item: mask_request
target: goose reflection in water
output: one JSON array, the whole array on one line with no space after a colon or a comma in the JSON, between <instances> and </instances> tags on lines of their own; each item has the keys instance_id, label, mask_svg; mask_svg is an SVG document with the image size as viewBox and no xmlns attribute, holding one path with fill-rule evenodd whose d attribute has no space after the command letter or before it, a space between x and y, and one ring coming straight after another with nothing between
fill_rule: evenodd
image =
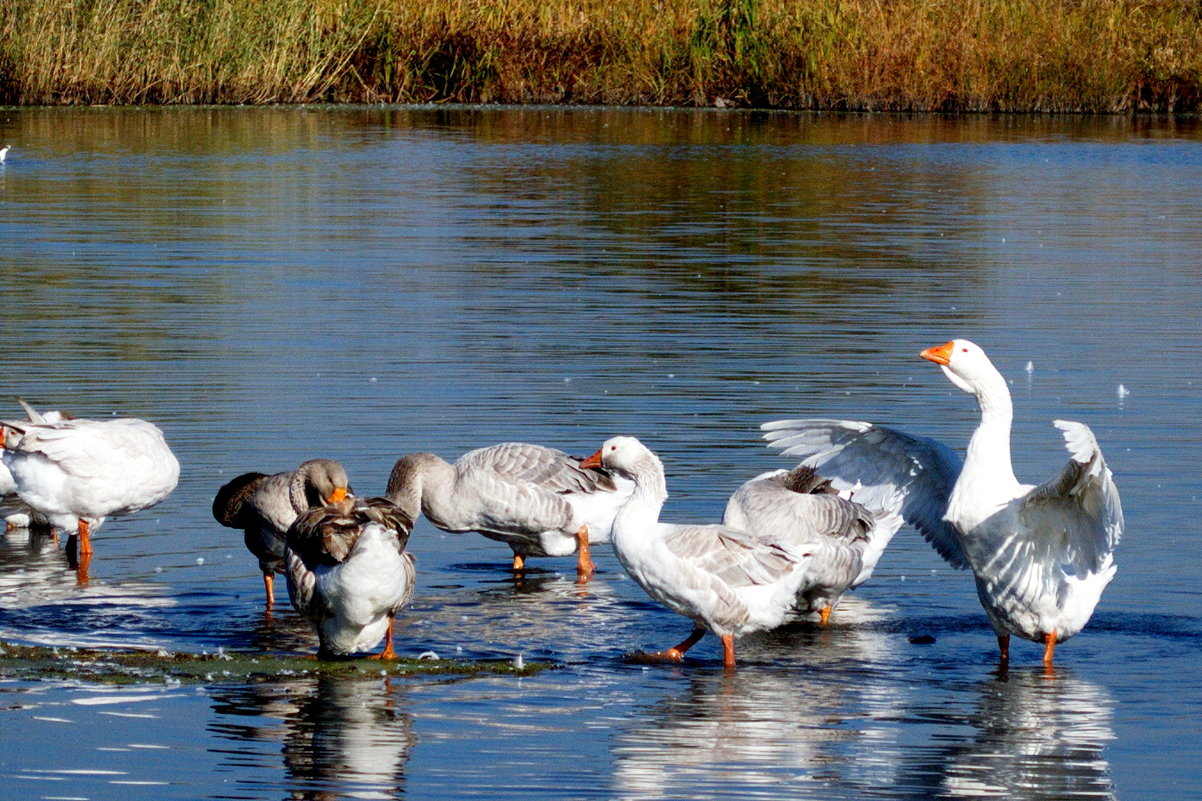
<instances>
[{"instance_id":1,"label":"goose reflection in water","mask_svg":"<svg viewBox=\"0 0 1202 801\"><path fill-rule=\"evenodd\" d=\"M670 695L637 715L616 738L613 796L624 799L728 797L731 787L763 787L766 798L822 798L833 787L890 787L898 771L899 747L896 727L887 724L905 709L907 689L889 665L888 638L874 632L849 629L832 638L822 631L757 636L744 671L734 673L692 672L687 692ZM761 648L777 655L772 665L756 665ZM791 636L797 648L781 662ZM876 668L867 660L883 659Z\"/></svg>"},{"instance_id":2,"label":"goose reflection in water","mask_svg":"<svg viewBox=\"0 0 1202 801\"><path fill-rule=\"evenodd\" d=\"M19 629L18 637L46 645L93 647L127 646L134 643L146 645L156 641L144 632L160 623L166 610L178 606L177 600L166 593L162 585L151 582L130 580L119 583L77 584L78 572L70 566L52 535L35 530L18 528L4 533L0 538L0 625L0 640L10 628Z\"/></svg>"},{"instance_id":3,"label":"goose reflection in water","mask_svg":"<svg viewBox=\"0 0 1202 801\"><path fill-rule=\"evenodd\" d=\"M67 597L75 594L68 565L60 554L56 538L50 534L26 528L15 528L4 532L0 540L0 599L15 601L23 606L35 600L44 600L51 597Z\"/></svg>"},{"instance_id":4,"label":"goose reflection in water","mask_svg":"<svg viewBox=\"0 0 1202 801\"><path fill-rule=\"evenodd\" d=\"M277 792L281 783L287 788L287 797L298 799L403 799L406 786L406 766L416 738L412 716L404 689L384 677L321 676L311 680L232 688L217 698L216 711L249 719L244 724L225 719L213 731L231 741L231 749L239 749L234 759L241 764L265 761L246 753L248 742L280 740L287 779L270 778L259 790ZM262 725L262 719L282 721L282 726Z\"/></svg>"},{"instance_id":5,"label":"goose reflection in water","mask_svg":"<svg viewBox=\"0 0 1202 801\"><path fill-rule=\"evenodd\" d=\"M1105 755L1106 745L1116 738L1112 728L1113 702L1105 690L1062 669L1050 677L1041 672L1011 672L1000 679L982 683L978 708L968 721L976 731L973 741L948 753L943 760L945 767L939 796L951 798L1002 798L1014 801L1060 801L1071 798L1118 799Z\"/></svg>"}]
</instances>

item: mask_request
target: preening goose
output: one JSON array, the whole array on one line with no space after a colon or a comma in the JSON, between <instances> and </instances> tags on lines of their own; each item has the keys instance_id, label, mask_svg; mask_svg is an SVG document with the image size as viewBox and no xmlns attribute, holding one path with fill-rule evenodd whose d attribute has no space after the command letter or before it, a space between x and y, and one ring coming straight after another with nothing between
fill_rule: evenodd
<instances>
[{"instance_id":1,"label":"preening goose","mask_svg":"<svg viewBox=\"0 0 1202 801\"><path fill-rule=\"evenodd\" d=\"M797 597L797 612L804 613L817 612L823 626L845 592L858 586L869 578L889 542L902 523L901 515L887 511L873 512L853 500L843 497L811 467L802 465L790 471L780 470L764 473L743 484L729 499L722 522L763 539L787 539L809 547L813 555Z\"/></svg>"},{"instance_id":2,"label":"preening goose","mask_svg":"<svg viewBox=\"0 0 1202 801\"><path fill-rule=\"evenodd\" d=\"M899 510L952 566L973 570L979 598L998 637L1002 665L1008 663L1010 634L1045 644L1044 665L1052 667L1055 644L1074 636L1087 623L1103 591L1116 572L1113 555L1124 528L1119 493L1091 430L1080 422L1054 421L1064 436L1070 459L1059 475L1039 486L1020 484L1014 475L1009 451L1013 407L1007 383L979 346L964 339L924 350L920 356L939 365L952 383L977 398L982 419L971 439L964 460L940 443L867 423L830 420L787 420L765 424L766 438L787 455L797 456L843 486L858 485L856 497L871 506L895 496Z\"/></svg>"},{"instance_id":3,"label":"preening goose","mask_svg":"<svg viewBox=\"0 0 1202 801\"><path fill-rule=\"evenodd\" d=\"M659 522L659 515L667 495L663 465L657 456L634 437L617 437L607 440L598 451L581 463L586 467L604 466L632 480L635 490L616 515L613 526L612 542L616 555L631 577L653 598L694 622L694 631L679 645L646 658L662 661L682 662L683 654L709 630L721 637L725 667L735 667L734 636L778 627L790 612L812 556L812 545L783 538L758 538L726 525L680 525Z\"/></svg>"},{"instance_id":4,"label":"preening goose","mask_svg":"<svg viewBox=\"0 0 1202 801\"><path fill-rule=\"evenodd\" d=\"M254 472L241 475L222 486L215 497L212 508L214 518L224 526L243 530L245 545L258 560L264 583L267 608L274 605L274 573L282 573L286 533L298 516L305 511L339 501L351 492L346 471L336 460L314 459L303 463L295 470L270 475Z\"/></svg>"},{"instance_id":5,"label":"preening goose","mask_svg":"<svg viewBox=\"0 0 1202 801\"><path fill-rule=\"evenodd\" d=\"M19 498L50 525L78 534L78 551L81 556L91 555L90 533L108 517L131 513L158 504L176 487L180 466L157 426L134 417L100 421L83 419L3 424L3 463L11 471Z\"/></svg>"},{"instance_id":6,"label":"preening goose","mask_svg":"<svg viewBox=\"0 0 1202 801\"><path fill-rule=\"evenodd\" d=\"M386 499L347 497L301 514L287 532L284 558L286 579L292 606L313 625L319 639L319 657L341 656L368 651L384 640L385 647L375 658L394 659L393 624L395 614L411 599L415 583L415 558L405 550L413 519Z\"/></svg>"},{"instance_id":7,"label":"preening goose","mask_svg":"<svg viewBox=\"0 0 1202 801\"><path fill-rule=\"evenodd\" d=\"M632 485L602 469L581 467L580 460L553 448L521 443L506 443L470 451L452 464L429 452L404 455L394 466L385 495L414 518L423 513L433 525L447 532L478 532L491 539L507 543L513 551L513 570L522 570L528 556L566 556L577 552L577 574L588 577L596 568L590 556L589 544L608 542L613 518L632 489Z\"/></svg>"}]
</instances>

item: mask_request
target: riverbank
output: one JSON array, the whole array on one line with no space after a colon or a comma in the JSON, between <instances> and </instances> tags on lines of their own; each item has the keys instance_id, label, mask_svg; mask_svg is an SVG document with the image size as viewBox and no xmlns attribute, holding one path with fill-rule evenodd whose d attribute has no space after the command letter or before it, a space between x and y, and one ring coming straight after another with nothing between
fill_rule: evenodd
<instances>
[{"instance_id":1,"label":"riverbank","mask_svg":"<svg viewBox=\"0 0 1202 801\"><path fill-rule=\"evenodd\" d=\"M1195 0L867 0L560 0L212 0L203 4L187 0L10 0L0 6L0 104L142 104L358 102L459 102L730 106L802 109L1124 113L1199 111L1202 101L1202 8Z\"/></svg>"}]
</instances>

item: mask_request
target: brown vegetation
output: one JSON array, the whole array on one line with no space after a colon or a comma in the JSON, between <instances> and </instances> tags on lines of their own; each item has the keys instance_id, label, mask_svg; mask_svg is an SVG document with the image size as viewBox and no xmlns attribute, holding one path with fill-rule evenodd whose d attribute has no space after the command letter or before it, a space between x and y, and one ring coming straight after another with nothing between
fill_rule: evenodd
<instances>
[{"instance_id":1,"label":"brown vegetation","mask_svg":"<svg viewBox=\"0 0 1202 801\"><path fill-rule=\"evenodd\" d=\"M1202 101L1202 5L1195 0L636 0L8 0L0 5L0 102L15 104L269 103L332 102L463 102L758 106L801 109L1135 112L1150 111L1197 112Z\"/></svg>"}]
</instances>

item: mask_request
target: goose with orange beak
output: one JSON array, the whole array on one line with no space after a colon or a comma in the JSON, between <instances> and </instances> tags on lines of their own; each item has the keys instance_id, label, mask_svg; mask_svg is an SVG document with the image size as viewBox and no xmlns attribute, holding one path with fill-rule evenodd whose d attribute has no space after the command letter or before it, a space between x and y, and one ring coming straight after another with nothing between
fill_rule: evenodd
<instances>
[{"instance_id":1,"label":"goose with orange beak","mask_svg":"<svg viewBox=\"0 0 1202 801\"><path fill-rule=\"evenodd\" d=\"M1002 666L1008 664L1011 634L1044 644L1043 665L1051 670L1055 646L1084 628L1116 569L1113 555L1124 528L1120 496L1092 431L1082 423L1058 420L1070 458L1058 475L1041 485L1021 484L1013 473L1010 448L1013 407L1006 381L979 346L961 338L922 351L921 357L938 365L953 384L976 398L982 417L963 459L941 443L869 423L815 419L775 421L762 426L771 445L834 478L838 487L857 486L856 500L868 506L892 504L952 566L972 569L980 601L997 636Z\"/></svg>"},{"instance_id":2,"label":"goose with orange beak","mask_svg":"<svg viewBox=\"0 0 1202 801\"><path fill-rule=\"evenodd\" d=\"M346 657L373 649L383 640L384 649L370 658L389 660L396 658L393 639L395 615L413 596L416 577L415 558L405 550L414 520L393 503L383 498L361 499L347 494L334 502L302 513L287 531L284 558L289 597L294 609L309 621L319 638L318 658Z\"/></svg>"},{"instance_id":3,"label":"goose with orange beak","mask_svg":"<svg viewBox=\"0 0 1202 801\"><path fill-rule=\"evenodd\" d=\"M608 542L614 515L631 492L631 485L601 469L581 468L580 459L557 449L528 443L508 442L469 451L452 464L431 453L404 454L395 464L384 495L415 519L421 513L436 527L447 532L478 532L488 538L508 544L513 554L512 568L516 573L525 570L527 557L576 555L578 580L586 582L597 568L590 555L590 544Z\"/></svg>"},{"instance_id":4,"label":"goose with orange beak","mask_svg":"<svg viewBox=\"0 0 1202 801\"><path fill-rule=\"evenodd\" d=\"M303 463L295 470L268 475L256 472L242 474L221 487L213 501L212 510L215 519L224 526L243 530L245 547L257 558L262 575L268 610L274 606L274 574L284 572L285 535L290 527L300 515L312 509L336 503L351 493L347 472L339 462L329 459L312 459Z\"/></svg>"},{"instance_id":5,"label":"goose with orange beak","mask_svg":"<svg viewBox=\"0 0 1202 801\"><path fill-rule=\"evenodd\" d=\"M729 670L736 666L734 637L751 632L772 629L782 624L792 609L812 556L812 544L758 538L729 526L713 524L672 524L659 522L659 515L667 495L663 465L659 458L635 437L617 437L607 440L598 451L582 462L582 468L603 467L631 479L635 489L615 516L611 541L618 559L631 577L654 599L694 622L694 630L683 642L663 652L635 655L641 661L682 662L684 653L711 630L722 639L724 667Z\"/></svg>"}]
</instances>

